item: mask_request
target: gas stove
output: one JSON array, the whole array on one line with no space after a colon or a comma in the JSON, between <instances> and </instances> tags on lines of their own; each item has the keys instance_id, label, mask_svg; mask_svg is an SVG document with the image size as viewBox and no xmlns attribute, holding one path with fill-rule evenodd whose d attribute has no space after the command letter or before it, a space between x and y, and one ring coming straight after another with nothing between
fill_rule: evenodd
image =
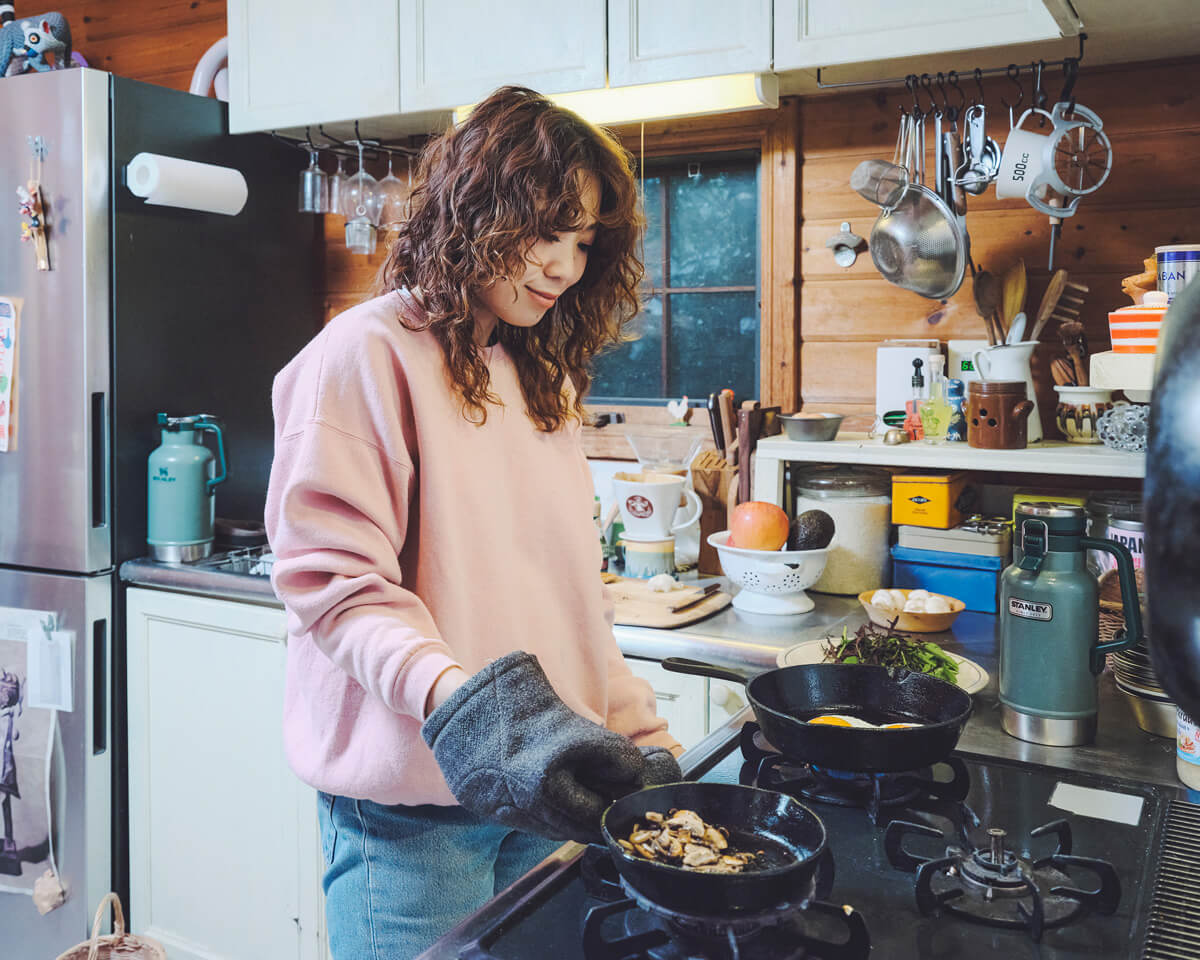
<instances>
[{"instance_id":1,"label":"gas stove","mask_svg":"<svg viewBox=\"0 0 1200 960\"><path fill-rule=\"evenodd\" d=\"M530 875L528 887L497 899L473 921L423 956L429 960L531 960L849 960L868 957L889 960L999 957L1044 960L1162 960L1200 956L1200 876L1200 807L1176 799L1172 789L997 759L958 754L926 770L877 778L813 769L779 758L751 724L744 725L740 745L699 778L706 781L749 783L793 794L822 819L830 851L805 902L772 906L753 916L689 916L662 910L620 885L605 849L592 846Z\"/></svg>"}]
</instances>

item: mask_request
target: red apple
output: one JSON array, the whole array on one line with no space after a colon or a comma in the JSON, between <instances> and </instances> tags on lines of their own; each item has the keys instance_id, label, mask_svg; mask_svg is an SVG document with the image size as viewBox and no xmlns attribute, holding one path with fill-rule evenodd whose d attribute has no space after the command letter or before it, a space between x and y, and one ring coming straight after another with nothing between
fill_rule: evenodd
<instances>
[{"instance_id":1,"label":"red apple","mask_svg":"<svg viewBox=\"0 0 1200 960\"><path fill-rule=\"evenodd\" d=\"M735 506L730 519L730 532L729 545L740 548L773 551L779 550L786 542L789 531L789 521L786 512L775 504L759 501L750 501Z\"/></svg>"}]
</instances>

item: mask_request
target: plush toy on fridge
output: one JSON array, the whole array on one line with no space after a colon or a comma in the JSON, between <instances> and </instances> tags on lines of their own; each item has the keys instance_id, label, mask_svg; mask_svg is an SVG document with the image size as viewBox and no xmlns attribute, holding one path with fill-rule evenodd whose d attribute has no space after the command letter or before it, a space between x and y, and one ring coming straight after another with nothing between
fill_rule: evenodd
<instances>
[{"instance_id":1,"label":"plush toy on fridge","mask_svg":"<svg viewBox=\"0 0 1200 960\"><path fill-rule=\"evenodd\" d=\"M65 17L59 12L49 12L33 17L16 20L13 4L8 0L0 0L0 78L8 75L11 66L16 74L30 69L41 71L67 67L71 64L72 44L69 26ZM54 65L46 58L46 53L54 53Z\"/></svg>"}]
</instances>

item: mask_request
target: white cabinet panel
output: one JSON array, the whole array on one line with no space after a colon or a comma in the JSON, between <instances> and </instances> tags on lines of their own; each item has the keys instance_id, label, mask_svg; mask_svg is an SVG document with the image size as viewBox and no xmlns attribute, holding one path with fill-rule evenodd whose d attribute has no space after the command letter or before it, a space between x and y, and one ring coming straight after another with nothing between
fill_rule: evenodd
<instances>
[{"instance_id":1,"label":"white cabinet panel","mask_svg":"<svg viewBox=\"0 0 1200 960\"><path fill-rule=\"evenodd\" d=\"M529 86L545 94L604 87L605 77L605 0L511 0L505 3L485 4L453 0L400 0L401 109L405 112L447 109L481 100L498 87L508 84Z\"/></svg>"},{"instance_id":2,"label":"white cabinet panel","mask_svg":"<svg viewBox=\"0 0 1200 960\"><path fill-rule=\"evenodd\" d=\"M230 128L233 133L284 128L400 113L398 10L396 0L338 0L334 3L311 0L227 0L230 94Z\"/></svg>"},{"instance_id":3,"label":"white cabinet panel","mask_svg":"<svg viewBox=\"0 0 1200 960\"><path fill-rule=\"evenodd\" d=\"M775 0L774 59L776 71L884 59L1049 39L1061 36L1058 25L1041 0L909 0L903 3L885 0Z\"/></svg>"},{"instance_id":4,"label":"white cabinet panel","mask_svg":"<svg viewBox=\"0 0 1200 960\"><path fill-rule=\"evenodd\" d=\"M635 676L648 681L655 692L657 712L659 716L667 720L669 733L686 749L700 741L705 736L708 711L708 682L705 678L668 672L656 661L625 658Z\"/></svg>"},{"instance_id":5,"label":"white cabinet panel","mask_svg":"<svg viewBox=\"0 0 1200 960\"><path fill-rule=\"evenodd\" d=\"M608 0L609 82L612 87L747 72L763 72L771 70L771 0L744 0L730 4L728 0Z\"/></svg>"},{"instance_id":6,"label":"white cabinet panel","mask_svg":"<svg viewBox=\"0 0 1200 960\"><path fill-rule=\"evenodd\" d=\"M162 941L174 960L319 960L323 951L315 792L298 781L285 763L281 730L286 635L285 614L274 608L143 589L129 589L127 596L131 898L131 910L137 930Z\"/></svg>"}]
</instances>

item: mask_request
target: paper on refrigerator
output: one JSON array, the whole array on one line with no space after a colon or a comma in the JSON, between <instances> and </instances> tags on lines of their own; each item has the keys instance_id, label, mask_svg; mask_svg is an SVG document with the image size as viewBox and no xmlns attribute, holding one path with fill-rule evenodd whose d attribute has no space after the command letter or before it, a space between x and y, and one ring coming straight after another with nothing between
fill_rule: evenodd
<instances>
[{"instance_id":1,"label":"paper on refrigerator","mask_svg":"<svg viewBox=\"0 0 1200 960\"><path fill-rule=\"evenodd\" d=\"M20 301L14 298L0 296L0 452L6 452L15 448L15 437L16 421L14 412L15 392L13 388L16 372L16 353L17 335Z\"/></svg>"},{"instance_id":2,"label":"paper on refrigerator","mask_svg":"<svg viewBox=\"0 0 1200 960\"><path fill-rule=\"evenodd\" d=\"M57 617L53 612L0 607L0 806L5 814L0 820L0 891L32 896L36 881L48 869L57 874L53 852L50 794L51 763L57 711L31 706L29 696L29 659L34 644L48 633L57 632ZM66 790L69 785L59 784L59 790Z\"/></svg>"}]
</instances>

